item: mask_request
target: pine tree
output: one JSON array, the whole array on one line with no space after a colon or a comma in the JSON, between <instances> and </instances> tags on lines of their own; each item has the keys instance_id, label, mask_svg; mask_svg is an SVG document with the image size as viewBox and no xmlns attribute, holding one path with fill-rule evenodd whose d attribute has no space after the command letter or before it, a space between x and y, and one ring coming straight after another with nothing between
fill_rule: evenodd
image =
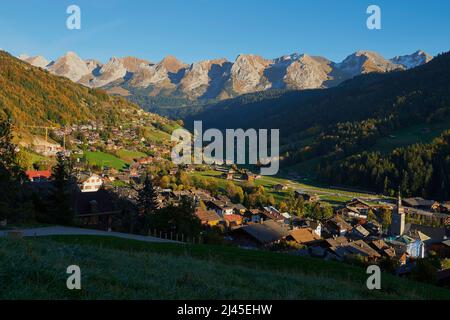
<instances>
[{"instance_id":1,"label":"pine tree","mask_svg":"<svg viewBox=\"0 0 450 320\"><path fill-rule=\"evenodd\" d=\"M138 198L138 208L139 212L138 227L142 233L148 231L150 218L153 215L157 212L159 205L158 207L157 193L151 178L147 175L145 179L143 188L139 191Z\"/></svg>"},{"instance_id":2,"label":"pine tree","mask_svg":"<svg viewBox=\"0 0 450 320\"><path fill-rule=\"evenodd\" d=\"M71 168L69 159L62 153L58 153L57 158L57 164L53 168L52 173L52 177L54 181L54 188L49 196L50 204L49 206L50 214L48 222L66 225L70 225L73 221L73 212L71 208L70 182Z\"/></svg>"},{"instance_id":3,"label":"pine tree","mask_svg":"<svg viewBox=\"0 0 450 320\"><path fill-rule=\"evenodd\" d=\"M12 126L11 122L8 118L7 120L0 121L0 220L8 219L8 221L17 222L30 218L33 214L30 210L30 204L24 191L23 183L25 179L25 174L20 166L16 146L12 141Z\"/></svg>"},{"instance_id":4,"label":"pine tree","mask_svg":"<svg viewBox=\"0 0 450 320\"><path fill-rule=\"evenodd\" d=\"M12 141L13 137L12 132L12 125L10 119L0 122L0 161L2 165L12 176L12 178L16 178L23 177L23 171L19 164L19 160L17 154L17 147Z\"/></svg>"}]
</instances>

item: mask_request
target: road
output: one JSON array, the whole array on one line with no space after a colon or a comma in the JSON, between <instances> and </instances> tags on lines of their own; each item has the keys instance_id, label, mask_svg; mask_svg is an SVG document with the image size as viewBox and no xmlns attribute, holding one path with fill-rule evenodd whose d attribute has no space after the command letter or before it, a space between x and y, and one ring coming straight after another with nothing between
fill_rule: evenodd
<instances>
[{"instance_id":1,"label":"road","mask_svg":"<svg viewBox=\"0 0 450 320\"><path fill-rule=\"evenodd\" d=\"M115 232L109 232L103 231L77 228L56 226L39 228L25 229L17 229L21 231L24 237L40 237L62 235L83 235L104 236L120 238L128 239L146 242L173 243L178 243L174 241L153 237ZM7 230L5 231L0 231L0 237L6 237L9 231Z\"/></svg>"}]
</instances>

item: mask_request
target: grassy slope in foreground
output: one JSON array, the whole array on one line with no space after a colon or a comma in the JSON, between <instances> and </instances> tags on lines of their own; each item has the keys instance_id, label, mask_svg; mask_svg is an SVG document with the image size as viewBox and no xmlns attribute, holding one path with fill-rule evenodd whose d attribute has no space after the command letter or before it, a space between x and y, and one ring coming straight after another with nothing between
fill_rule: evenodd
<instances>
[{"instance_id":1,"label":"grassy slope in foreground","mask_svg":"<svg viewBox=\"0 0 450 320\"><path fill-rule=\"evenodd\" d=\"M367 276L364 270L343 264L280 254L227 247L193 246L170 244L154 244L114 238L61 236L47 239L31 239L16 241L0 239L0 299L450 299L450 292L444 289L400 279L390 275L383 275L381 291L369 291L365 285ZM66 268L72 264L80 265L82 272L82 291L68 291L65 286L67 277Z\"/></svg>"}]
</instances>

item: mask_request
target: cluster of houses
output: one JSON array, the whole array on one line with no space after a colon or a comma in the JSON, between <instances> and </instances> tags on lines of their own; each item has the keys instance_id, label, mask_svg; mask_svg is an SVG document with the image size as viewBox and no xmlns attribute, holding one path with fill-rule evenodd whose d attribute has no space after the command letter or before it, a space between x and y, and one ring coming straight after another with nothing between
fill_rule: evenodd
<instances>
[{"instance_id":1,"label":"cluster of houses","mask_svg":"<svg viewBox=\"0 0 450 320\"><path fill-rule=\"evenodd\" d=\"M369 262L376 262L385 258L397 260L404 268L416 259L426 257L429 251L433 250L442 258L450 258L450 240L448 203L440 203L419 198L403 199L399 198L395 204L382 203L377 205L358 199L353 199L335 210L333 217L320 221L302 217L297 217L271 206L256 208L247 208L239 203L234 203L225 195L213 196L208 190L194 189L179 191L157 188L157 199L160 209L170 204L177 205L185 198L193 200L196 205L195 214L206 228L221 226L226 238L239 246L253 248L271 248L281 244L288 244L292 253L335 260L343 260L347 258L357 256ZM85 172L77 172L78 185L74 205L75 210L82 225L95 228L110 229L116 216L119 212L116 204L121 198L133 202L137 200L138 190L134 188L113 186L110 182L115 178L115 174L93 174ZM421 224L407 223L407 218L426 213L434 217L441 217L443 223L439 228ZM379 213L383 208L392 210L392 223L388 230L383 230L381 224L369 219L370 212ZM139 159L127 172L128 179L139 178L146 166L156 160L151 157ZM41 183L50 178L51 173L47 171L27 171L30 181ZM295 197L302 197L304 201L312 203L320 200L319 196L297 189ZM136 186L140 183L137 179Z\"/></svg>"},{"instance_id":2,"label":"cluster of houses","mask_svg":"<svg viewBox=\"0 0 450 320\"><path fill-rule=\"evenodd\" d=\"M269 248L275 245L283 243L295 244L297 254L336 260L343 260L349 257L358 256L369 262L376 262L384 258L397 260L403 266L407 266L410 261L426 257L429 250L434 250L441 258L450 257L450 231L445 227L433 227L410 223L406 223L406 217L409 207L405 207L400 199L393 208L392 223L389 230L382 230L382 226L377 222L366 220L369 210L376 212L382 207L357 199L350 201L342 208L337 209L335 215L330 219L319 221L306 218L299 218L280 212L275 207L266 207L259 209L248 209L239 204L234 204L223 196L216 199L205 199L206 208L198 208L196 213L204 225L214 226L221 225L227 227L229 238L236 244L244 247L259 248ZM305 191L299 191L297 196L305 196ZM315 195L309 195L309 200L315 201Z\"/></svg>"}]
</instances>

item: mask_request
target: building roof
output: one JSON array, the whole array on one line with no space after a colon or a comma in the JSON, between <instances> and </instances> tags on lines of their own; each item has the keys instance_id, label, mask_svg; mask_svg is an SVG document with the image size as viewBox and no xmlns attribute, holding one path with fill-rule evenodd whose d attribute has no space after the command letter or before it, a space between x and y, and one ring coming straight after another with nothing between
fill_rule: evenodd
<instances>
[{"instance_id":1,"label":"building roof","mask_svg":"<svg viewBox=\"0 0 450 320\"><path fill-rule=\"evenodd\" d=\"M350 242L349 241L345 236L339 236L341 237L331 238L325 240L330 247L337 247L346 245Z\"/></svg>"},{"instance_id":2,"label":"building roof","mask_svg":"<svg viewBox=\"0 0 450 320\"><path fill-rule=\"evenodd\" d=\"M413 198L407 198L402 200L402 201L406 206L415 207L421 206L422 207L430 207L436 202L433 200L426 200L420 197L415 197Z\"/></svg>"},{"instance_id":3,"label":"building roof","mask_svg":"<svg viewBox=\"0 0 450 320\"><path fill-rule=\"evenodd\" d=\"M206 223L214 221L218 221L222 220L220 216L214 211L210 210L204 210L200 209L196 211L197 218L198 217L202 222L206 222Z\"/></svg>"},{"instance_id":4,"label":"building roof","mask_svg":"<svg viewBox=\"0 0 450 320\"><path fill-rule=\"evenodd\" d=\"M374 240L370 243L379 250L382 250L389 247L386 242L381 239L377 239L379 240Z\"/></svg>"},{"instance_id":5,"label":"building roof","mask_svg":"<svg viewBox=\"0 0 450 320\"><path fill-rule=\"evenodd\" d=\"M363 256L372 257L381 257L381 255L375 250L362 240L358 240L354 242L351 242L346 248L348 251L354 254L358 254Z\"/></svg>"},{"instance_id":6,"label":"building roof","mask_svg":"<svg viewBox=\"0 0 450 320\"><path fill-rule=\"evenodd\" d=\"M336 216L329 220L333 225L336 225L339 229L344 230L349 230L353 227L350 224L345 221L342 217Z\"/></svg>"},{"instance_id":7,"label":"building roof","mask_svg":"<svg viewBox=\"0 0 450 320\"><path fill-rule=\"evenodd\" d=\"M292 230L289 234L289 236L293 238L296 242L301 243L307 243L315 241L320 239L311 229L307 228L300 228L302 229L298 229Z\"/></svg>"},{"instance_id":8,"label":"building roof","mask_svg":"<svg viewBox=\"0 0 450 320\"><path fill-rule=\"evenodd\" d=\"M370 234L371 233L362 226L360 225L356 225L358 226L354 227L354 230L358 231L359 233L365 237L368 237Z\"/></svg>"},{"instance_id":9,"label":"building roof","mask_svg":"<svg viewBox=\"0 0 450 320\"><path fill-rule=\"evenodd\" d=\"M229 214L231 215L224 215L224 220L231 223L232 222L241 223L243 219L243 217L239 215L233 214Z\"/></svg>"},{"instance_id":10,"label":"building roof","mask_svg":"<svg viewBox=\"0 0 450 320\"><path fill-rule=\"evenodd\" d=\"M52 176L52 172L49 170L41 171L37 171L30 170L26 171L26 173L27 177L28 175L29 180L40 179L45 178L43 179L48 179Z\"/></svg>"},{"instance_id":11,"label":"building roof","mask_svg":"<svg viewBox=\"0 0 450 320\"><path fill-rule=\"evenodd\" d=\"M237 204L232 204L232 206L235 210L244 211L242 210L247 210L247 208L243 205L239 203Z\"/></svg>"},{"instance_id":12,"label":"building roof","mask_svg":"<svg viewBox=\"0 0 450 320\"><path fill-rule=\"evenodd\" d=\"M446 239L446 229L443 227L440 228L407 223L405 227L405 234L413 238L423 240L421 241L432 240L437 241L441 241Z\"/></svg>"},{"instance_id":13,"label":"building roof","mask_svg":"<svg viewBox=\"0 0 450 320\"><path fill-rule=\"evenodd\" d=\"M270 220L260 224L250 224L240 229L245 232L251 236L261 244L268 244L280 240L285 237L289 234L288 228L284 228L279 224Z\"/></svg>"}]
</instances>

